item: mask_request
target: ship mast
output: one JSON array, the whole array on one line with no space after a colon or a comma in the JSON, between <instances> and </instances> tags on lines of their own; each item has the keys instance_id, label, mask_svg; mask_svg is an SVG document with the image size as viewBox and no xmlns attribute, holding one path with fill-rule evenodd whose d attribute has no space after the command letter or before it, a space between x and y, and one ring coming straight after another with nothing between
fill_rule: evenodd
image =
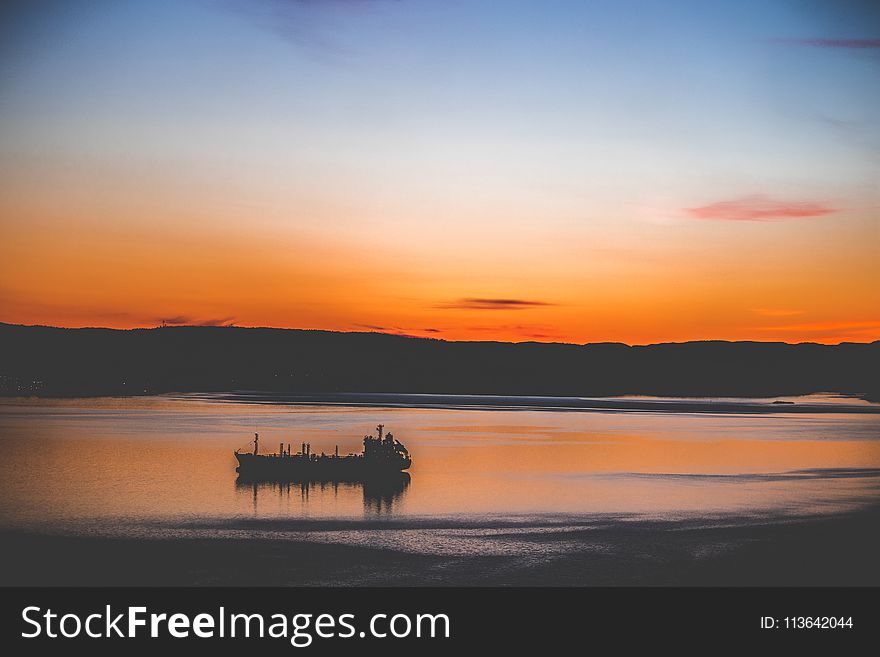
<instances>
[{"instance_id":1,"label":"ship mast","mask_svg":"<svg viewBox=\"0 0 880 657\"><path fill-rule=\"evenodd\" d=\"M254 450L253 454L257 456L258 450L258 439L259 441L258 433L255 432L255 437L253 442L254 444Z\"/></svg>"}]
</instances>

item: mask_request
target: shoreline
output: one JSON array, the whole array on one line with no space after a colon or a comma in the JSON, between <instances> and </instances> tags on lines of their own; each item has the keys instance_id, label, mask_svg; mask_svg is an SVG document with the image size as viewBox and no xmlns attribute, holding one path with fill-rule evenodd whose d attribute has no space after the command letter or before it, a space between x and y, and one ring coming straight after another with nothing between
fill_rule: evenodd
<instances>
[{"instance_id":1,"label":"shoreline","mask_svg":"<svg viewBox=\"0 0 880 657\"><path fill-rule=\"evenodd\" d=\"M526 542L530 549L513 553L418 553L396 548L327 541L283 532L273 539L247 537L126 538L44 534L0 528L7 564L0 575L0 586L112 586L135 585L166 586L622 586L880 586L880 534L875 529L880 521L880 504L838 515L759 519L742 524L646 519L641 520L606 518L549 534L538 524L525 532L493 534L493 540ZM447 530L441 525L434 529L439 540ZM405 522L392 524L391 530L410 526ZM419 531L417 522L409 531Z\"/></svg>"},{"instance_id":2,"label":"shoreline","mask_svg":"<svg viewBox=\"0 0 880 657\"><path fill-rule=\"evenodd\" d=\"M567 396L400 393L295 393L249 390L213 392L172 392L124 395L114 394L76 395L0 395L0 402L61 401L106 399L169 399L173 400L285 406L331 406L358 408L401 408L451 410L592 412L619 412L732 414L880 414L880 404L857 396L834 393L820 393L798 396L756 397L656 397L644 396L622 397L589 397ZM811 396L832 395L842 401L810 401Z\"/></svg>"},{"instance_id":3,"label":"shoreline","mask_svg":"<svg viewBox=\"0 0 880 657\"><path fill-rule=\"evenodd\" d=\"M180 393L162 395L168 398L272 405L442 409L447 410L509 410L574 412L592 411L699 413L774 413L835 413L880 414L880 405L864 401L857 403L804 401L796 403L785 397L769 398L764 403L755 398L681 397L604 397L428 394L418 393L326 393L308 394L255 391L234 391L215 393ZM840 396L844 399L860 400L855 397Z\"/></svg>"}]
</instances>

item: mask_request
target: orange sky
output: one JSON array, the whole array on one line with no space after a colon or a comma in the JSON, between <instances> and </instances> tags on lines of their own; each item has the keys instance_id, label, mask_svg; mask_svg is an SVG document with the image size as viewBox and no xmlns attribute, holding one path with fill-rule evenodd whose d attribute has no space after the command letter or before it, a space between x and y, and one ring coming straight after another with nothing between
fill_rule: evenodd
<instances>
[{"instance_id":1,"label":"orange sky","mask_svg":"<svg viewBox=\"0 0 880 657\"><path fill-rule=\"evenodd\" d=\"M394 216L383 227L381 219L329 215L313 223L286 220L301 211L295 201L261 213L247 204L201 194L155 197L135 186L107 190L92 177L76 173L77 184L58 188L52 198L38 197L35 184L19 174L16 186L2 197L1 213L17 220L6 225L0 253L2 320L15 323L130 328L168 323L202 323L381 331L458 340L621 341L631 343L709 339L839 342L880 339L876 228L869 215L852 213L797 222L701 221L684 217L654 222L637 216L600 229L575 223L548 230L541 222L513 224L501 231L484 215L496 209L467 208L468 219L411 226ZM321 220L340 228L324 231Z\"/></svg>"}]
</instances>

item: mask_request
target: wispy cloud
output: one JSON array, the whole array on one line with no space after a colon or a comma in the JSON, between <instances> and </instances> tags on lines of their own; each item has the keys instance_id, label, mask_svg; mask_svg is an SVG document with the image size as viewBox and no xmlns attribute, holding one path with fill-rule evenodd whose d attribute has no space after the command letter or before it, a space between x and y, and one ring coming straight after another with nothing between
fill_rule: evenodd
<instances>
[{"instance_id":1,"label":"wispy cloud","mask_svg":"<svg viewBox=\"0 0 880 657\"><path fill-rule=\"evenodd\" d=\"M224 318L218 318L201 320L197 320L193 325L200 326L233 326L235 318L233 317L226 317Z\"/></svg>"},{"instance_id":2,"label":"wispy cloud","mask_svg":"<svg viewBox=\"0 0 880 657\"><path fill-rule=\"evenodd\" d=\"M193 321L190 317L182 315L176 315L174 316L159 318L155 321L159 323L170 325L185 325L190 323Z\"/></svg>"},{"instance_id":3,"label":"wispy cloud","mask_svg":"<svg viewBox=\"0 0 880 657\"><path fill-rule=\"evenodd\" d=\"M795 39L776 39L777 42L790 44L823 48L852 49L880 49L880 39L862 39L840 38L799 38Z\"/></svg>"},{"instance_id":4,"label":"wispy cloud","mask_svg":"<svg viewBox=\"0 0 880 657\"><path fill-rule=\"evenodd\" d=\"M190 316L182 315L174 315L174 316L159 318L153 322L173 326L231 326L234 322L234 317L199 319Z\"/></svg>"},{"instance_id":5,"label":"wispy cloud","mask_svg":"<svg viewBox=\"0 0 880 657\"><path fill-rule=\"evenodd\" d=\"M687 214L698 219L709 220L753 221L767 222L793 220L817 217L835 213L837 209L820 202L806 201L786 201L776 200L764 195L753 195L740 198L717 202L702 206L683 209Z\"/></svg>"},{"instance_id":6,"label":"wispy cloud","mask_svg":"<svg viewBox=\"0 0 880 657\"><path fill-rule=\"evenodd\" d=\"M345 47L333 37L334 26L340 18L358 11L365 11L374 6L395 2L398 0L224 0L227 7L256 26L274 33L283 39L302 47L321 60L335 61L345 54Z\"/></svg>"},{"instance_id":7,"label":"wispy cloud","mask_svg":"<svg viewBox=\"0 0 880 657\"><path fill-rule=\"evenodd\" d=\"M805 311L801 310L776 308L754 308L750 311L761 316L774 317L786 317L804 314Z\"/></svg>"},{"instance_id":8,"label":"wispy cloud","mask_svg":"<svg viewBox=\"0 0 880 657\"><path fill-rule=\"evenodd\" d=\"M518 299L512 298L462 298L453 301L435 306L436 308L447 309L490 310L516 310L537 307L551 306L556 305L551 303L542 301Z\"/></svg>"},{"instance_id":9,"label":"wispy cloud","mask_svg":"<svg viewBox=\"0 0 880 657\"><path fill-rule=\"evenodd\" d=\"M562 337L554 328L544 325L508 324L500 324L491 326L470 326L466 327L467 331L473 333L486 333L511 335L512 334L518 335L522 339L542 341L561 341Z\"/></svg>"},{"instance_id":10,"label":"wispy cloud","mask_svg":"<svg viewBox=\"0 0 880 657\"><path fill-rule=\"evenodd\" d=\"M880 320L867 320L865 321L848 321L840 322L836 321L814 322L754 327L758 330L771 333L797 334L809 339L823 341L842 341L849 340L858 341L875 340L880 330Z\"/></svg>"},{"instance_id":11,"label":"wispy cloud","mask_svg":"<svg viewBox=\"0 0 880 657\"><path fill-rule=\"evenodd\" d=\"M339 5L343 6L348 5L354 6L361 5L366 5L381 2L386 2L390 0L262 0L262 1L282 6L287 5L311 7L326 7L335 5Z\"/></svg>"},{"instance_id":12,"label":"wispy cloud","mask_svg":"<svg viewBox=\"0 0 880 657\"><path fill-rule=\"evenodd\" d=\"M415 337L419 334L424 333L432 333L430 334L442 333L441 329L433 328L409 328L397 326L385 326L372 324L356 323L352 325L359 329L366 329L370 331L410 337Z\"/></svg>"}]
</instances>

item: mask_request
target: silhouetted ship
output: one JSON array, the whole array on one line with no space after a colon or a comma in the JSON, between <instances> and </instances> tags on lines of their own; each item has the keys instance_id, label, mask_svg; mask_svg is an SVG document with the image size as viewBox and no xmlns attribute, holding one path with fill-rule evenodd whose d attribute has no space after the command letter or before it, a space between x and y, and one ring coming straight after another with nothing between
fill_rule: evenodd
<instances>
[{"instance_id":1,"label":"silhouetted ship","mask_svg":"<svg viewBox=\"0 0 880 657\"><path fill-rule=\"evenodd\" d=\"M267 480L360 481L398 475L411 466L412 460L406 448L389 433L383 435L384 425L377 425L378 437L365 435L363 453L340 456L337 445L333 455L312 453L310 444L302 443L300 452L292 454L290 444L280 443L278 453L268 454L259 454L259 435L255 433L253 453L236 450L234 454L239 463L237 470L241 478L252 480L262 479Z\"/></svg>"}]
</instances>

